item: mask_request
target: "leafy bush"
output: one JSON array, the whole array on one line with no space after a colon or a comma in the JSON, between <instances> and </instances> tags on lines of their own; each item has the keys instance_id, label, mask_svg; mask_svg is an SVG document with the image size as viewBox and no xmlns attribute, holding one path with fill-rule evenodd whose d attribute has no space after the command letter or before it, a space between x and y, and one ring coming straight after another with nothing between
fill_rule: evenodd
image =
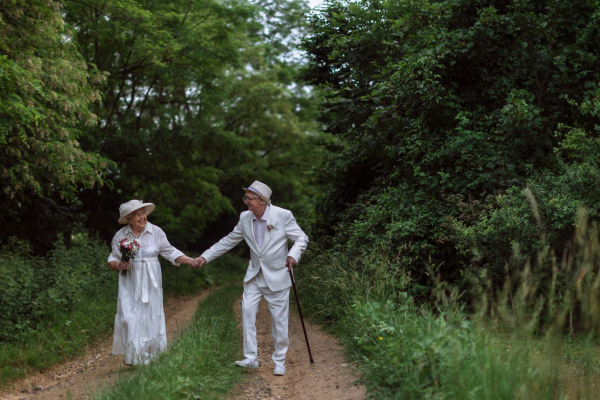
<instances>
[{"instance_id":1,"label":"leafy bush","mask_svg":"<svg viewBox=\"0 0 600 400\"><path fill-rule=\"evenodd\" d=\"M561 261L547 246L537 253L533 263L525 262L511 266L514 273L501 290L494 289L485 273L470 280L474 314L465 314L458 290L443 282L439 282L434 271L423 266L434 283L435 289L429 302L416 304L410 271L399 270L385 248L352 259L334 251L318 251L312 246L297 271L297 281L306 314L318 321L326 323L340 338L350 358L357 361L364 376L363 380L375 398L390 399L476 398L493 399L559 398L565 390L563 364L572 362L561 354L561 336L568 321L580 319L580 329L594 335L600 328L600 308L598 304L600 272L594 266L600 262L600 240L596 226L587 226L587 219L583 213L578 222L577 235L572 242L572 252ZM575 375L585 376L600 366L596 359L575 368ZM550 283L542 286L531 271L544 269ZM589 388L583 380L578 393L583 396ZM584 340L580 346L588 346L587 335L578 335Z\"/></svg>"},{"instance_id":2,"label":"leafy bush","mask_svg":"<svg viewBox=\"0 0 600 400\"><path fill-rule=\"evenodd\" d=\"M485 205L461 203L462 207L473 209L478 217L473 219L449 219L448 225L454 229L452 239L462 257L461 261L463 274L470 273L479 274L482 268L486 270L489 277L493 279L495 286L501 286L509 273L506 269L512 264L521 264L527 259L534 259L539 252L548 246L559 251L571 251L578 216L581 208L585 207L586 217L592 220L598 220L600 210L598 200L600 196L600 169L593 164L573 164L565 168L564 172L558 175L547 173L534 180L524 189L515 187L508 189L506 193L492 198ZM549 276L542 270L535 268L536 280L549 282Z\"/></svg>"},{"instance_id":3,"label":"leafy bush","mask_svg":"<svg viewBox=\"0 0 600 400\"><path fill-rule=\"evenodd\" d=\"M349 258L340 253L332 251L326 252L320 249L313 243L309 247L299 267L295 272L297 276L298 288L302 295L301 299L312 299L306 303L306 310L322 323L331 324L341 319L357 301L367 301L384 302L396 299L402 289L410 292L412 280L409 273L389 266L395 262L389 258L390 252L385 248L374 251L355 258Z\"/></svg>"},{"instance_id":4,"label":"leafy bush","mask_svg":"<svg viewBox=\"0 0 600 400\"><path fill-rule=\"evenodd\" d=\"M31 255L31 249L27 242L11 239L0 251L0 280L4 283L0 288L0 329L3 341L18 341L25 335L36 330L38 325L48 323L57 310L66 313L78 304L89 298L102 297L108 292L116 293L116 275L106 267L106 261L109 250L107 246L89 239L83 235L78 235L73 238L71 248L67 249L65 245L59 241L47 257L35 257Z\"/></svg>"},{"instance_id":5,"label":"leafy bush","mask_svg":"<svg viewBox=\"0 0 600 400\"><path fill-rule=\"evenodd\" d=\"M333 240L339 251L351 257L369 257L375 247L377 253L390 252L386 257L390 259L390 268L398 269L399 273L408 273L413 279L412 290L422 298L430 294L432 286L426 270L423 266L434 260L438 261L444 259L443 268L448 279L453 277L453 267L459 264L460 258L452 257L454 250L448 236L448 228L438 222L446 215L452 214L453 203L439 204L436 199L425 195L422 191L416 190L405 185L396 187L391 187L382 192L363 199L358 206L351 208L360 208L354 221L340 228Z\"/></svg>"},{"instance_id":6,"label":"leafy bush","mask_svg":"<svg viewBox=\"0 0 600 400\"><path fill-rule=\"evenodd\" d=\"M4 344L0 348L0 383L23 376L31 369L43 369L74 355L81 351L89 341L112 331L118 286L118 275L107 267L108 246L82 235L74 235L69 249L60 241L46 257L33 256L28 243L12 239L0 252L0 278L4 284L0 287L0 330ZM201 270L195 270L187 266L174 267L163 261L163 287L165 296L189 295L213 284L224 284L233 279L241 280L240 274L247 261L234 254L228 254Z\"/></svg>"},{"instance_id":7,"label":"leafy bush","mask_svg":"<svg viewBox=\"0 0 600 400\"><path fill-rule=\"evenodd\" d=\"M416 307L406 295L403 302L382 304L377 302L357 303L344 319L343 324L348 329L354 326L351 345L355 347L368 389L378 398L389 399L432 399L436 398L455 399L475 398L480 399L555 399L554 390L558 376L545 366L532 363L534 347L523 346L516 340L511 340L511 349L507 351L493 343L470 321L462 313L432 312L426 307Z\"/></svg>"},{"instance_id":8,"label":"leafy bush","mask_svg":"<svg viewBox=\"0 0 600 400\"><path fill-rule=\"evenodd\" d=\"M332 2L311 18L313 34L304 44L310 61L305 74L311 83L322 89L323 99L320 121L336 140L331 142L325 162L316 172L316 228L319 233L332 236L348 256L361 256L355 248L389 243L395 255L398 247L407 245L400 268L410 269L421 285L427 285L426 274L417 275L425 261L437 266L444 279L467 286L462 269L472 261L468 231L457 242L447 218L462 221L466 229L481 222L476 244L492 249L484 263L496 265L489 273L502 282L504 262L512 253L511 240L505 240L499 248L493 248L506 233L520 244L527 256L539 249L536 221L527 215L526 200L508 206L507 214L489 222L489 212L472 212L489 197L498 208L501 201L513 201L515 192L529 185L535 195L548 200L544 217L548 243L560 248L572 237L576 212L583 199L590 205L600 204L597 175L591 162L599 147L599 94L597 81L588 78L600 74L597 4L554 0L526 0L517 2L468 0L391 2L361 1ZM569 172L574 160L581 162L581 155L586 155L592 169L575 167ZM572 137L565 141L564 133L570 131ZM526 217L521 226L517 220Z\"/></svg>"},{"instance_id":9,"label":"leafy bush","mask_svg":"<svg viewBox=\"0 0 600 400\"><path fill-rule=\"evenodd\" d=\"M0 278L4 284L0 287L0 327L3 343L0 349L0 384L22 376L32 369L44 369L78 353L91 340L109 332L113 326L117 288L117 275L106 266L108 246L83 235L74 235L69 249L60 241L46 257L33 256L28 243L13 239L0 250Z\"/></svg>"}]
</instances>

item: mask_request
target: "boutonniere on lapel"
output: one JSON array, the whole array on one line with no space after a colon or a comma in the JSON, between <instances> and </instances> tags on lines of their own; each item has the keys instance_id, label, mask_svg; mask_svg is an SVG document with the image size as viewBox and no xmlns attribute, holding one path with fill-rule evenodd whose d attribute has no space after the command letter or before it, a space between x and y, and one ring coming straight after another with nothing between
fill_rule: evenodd
<instances>
[{"instance_id":1,"label":"boutonniere on lapel","mask_svg":"<svg viewBox=\"0 0 600 400\"><path fill-rule=\"evenodd\" d=\"M267 225L267 227L266 227L268 231L270 231L274 229L274 226L272 225Z\"/></svg>"}]
</instances>

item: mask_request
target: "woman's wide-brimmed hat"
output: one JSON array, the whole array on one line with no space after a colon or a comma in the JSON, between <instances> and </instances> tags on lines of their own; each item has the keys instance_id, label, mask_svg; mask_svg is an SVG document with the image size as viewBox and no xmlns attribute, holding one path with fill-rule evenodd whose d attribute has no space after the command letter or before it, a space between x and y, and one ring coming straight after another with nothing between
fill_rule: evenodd
<instances>
[{"instance_id":1,"label":"woman's wide-brimmed hat","mask_svg":"<svg viewBox=\"0 0 600 400\"><path fill-rule=\"evenodd\" d=\"M143 200L136 200L134 199L120 205L119 209L120 217L118 221L120 224L124 224L128 223L127 216L131 213L141 208L144 208L147 215L151 214L155 209L155 205L152 203L144 203Z\"/></svg>"},{"instance_id":2,"label":"woman's wide-brimmed hat","mask_svg":"<svg viewBox=\"0 0 600 400\"><path fill-rule=\"evenodd\" d=\"M250 187L244 188L243 187L244 191L250 191L255 193L261 198L268 204L272 204L271 203L270 197L272 193L272 190L265 184L259 181L255 181L249 186Z\"/></svg>"}]
</instances>

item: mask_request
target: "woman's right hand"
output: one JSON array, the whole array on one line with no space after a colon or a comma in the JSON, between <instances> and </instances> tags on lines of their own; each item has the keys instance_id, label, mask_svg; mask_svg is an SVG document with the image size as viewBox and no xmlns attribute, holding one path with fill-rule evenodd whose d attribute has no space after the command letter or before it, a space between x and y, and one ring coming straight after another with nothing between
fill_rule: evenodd
<instances>
[{"instance_id":1,"label":"woman's right hand","mask_svg":"<svg viewBox=\"0 0 600 400\"><path fill-rule=\"evenodd\" d=\"M117 267L117 271L126 270L130 269L129 268L129 262L122 261L118 261L116 267Z\"/></svg>"}]
</instances>

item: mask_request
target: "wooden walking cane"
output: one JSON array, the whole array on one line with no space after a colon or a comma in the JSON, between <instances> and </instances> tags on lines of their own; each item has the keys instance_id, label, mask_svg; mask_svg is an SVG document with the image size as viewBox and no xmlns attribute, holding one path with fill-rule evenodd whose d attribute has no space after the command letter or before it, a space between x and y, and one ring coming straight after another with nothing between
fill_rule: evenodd
<instances>
[{"instance_id":1,"label":"wooden walking cane","mask_svg":"<svg viewBox=\"0 0 600 400\"><path fill-rule=\"evenodd\" d=\"M294 292L299 314L301 321L305 339L309 355L311 365L312 364L314 364L306 331L303 319L300 305L294 280L292 272L292 271L291 267L288 271L290 275L291 280Z\"/></svg>"}]
</instances>

